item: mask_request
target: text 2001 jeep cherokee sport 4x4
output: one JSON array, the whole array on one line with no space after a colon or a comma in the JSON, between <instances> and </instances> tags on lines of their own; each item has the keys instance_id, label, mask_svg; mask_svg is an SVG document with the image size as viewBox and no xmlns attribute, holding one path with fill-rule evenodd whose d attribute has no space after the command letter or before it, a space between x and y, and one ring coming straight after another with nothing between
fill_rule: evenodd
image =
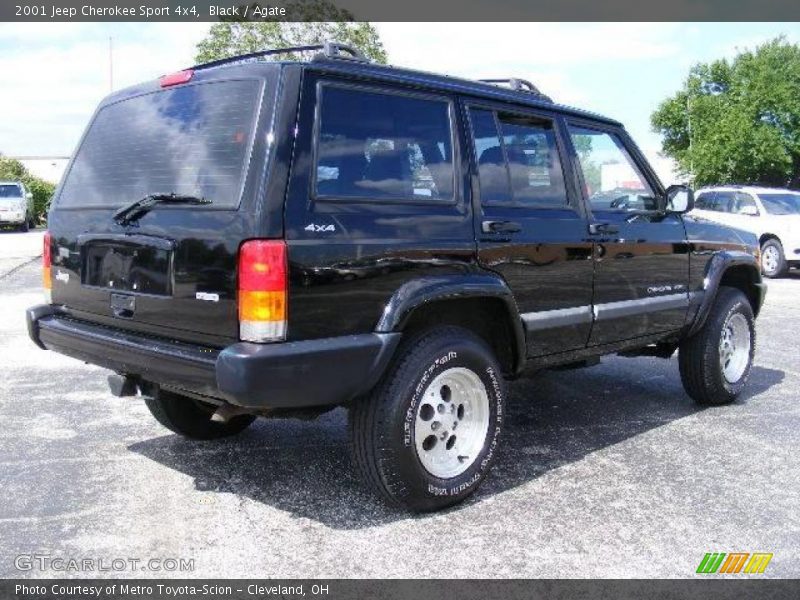
<instances>
[{"instance_id":1,"label":"text 2001 jeep cherokee sport 4x4","mask_svg":"<svg viewBox=\"0 0 800 600\"><path fill-rule=\"evenodd\" d=\"M44 250L45 284L52 298L27 312L30 335L38 345L116 371L109 379L117 396L141 393L156 419L173 432L205 440L242 431L257 416L312 414L340 405L348 406L355 461L367 482L390 501L419 511L458 503L476 489L498 453L507 379L541 367L587 363L609 352L669 357L679 348L680 373L689 396L706 405L729 403L740 393L750 373L755 343L754 319L764 298L754 236L682 215L692 206L692 192L681 185L665 190L619 122L555 104L524 80L509 80L510 88L370 64L346 46L327 43L312 61L271 62L257 59L274 51L199 66L112 94L102 102L82 139L54 200Z\"/></svg>"}]
</instances>

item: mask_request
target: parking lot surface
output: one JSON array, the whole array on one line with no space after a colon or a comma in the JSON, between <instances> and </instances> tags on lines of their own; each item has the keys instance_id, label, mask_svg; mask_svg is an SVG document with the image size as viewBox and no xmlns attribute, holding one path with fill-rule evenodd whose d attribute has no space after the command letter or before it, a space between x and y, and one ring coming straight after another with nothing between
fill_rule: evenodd
<instances>
[{"instance_id":1,"label":"parking lot surface","mask_svg":"<svg viewBox=\"0 0 800 600\"><path fill-rule=\"evenodd\" d=\"M587 370L545 372L512 384L502 451L490 478L467 503L439 514L414 516L391 509L365 491L353 473L348 452L345 411L339 409L311 422L261 419L237 438L211 442L187 442L158 425L140 400L115 398L107 391L105 371L35 347L26 336L23 310L41 301L39 266L36 261L42 233L0 233L0 350L3 383L0 394L0 576L253 577L411 577L415 578L510 577L692 577L705 552L769 552L775 555L762 577L800 576L800 416L797 391L800 380L800 275L770 282L766 304L757 323L757 360L746 392L733 406L700 409L682 392L676 359L610 358ZM37 553L66 559L193 559L191 573L129 569L99 572L19 571L15 557Z\"/></svg>"}]
</instances>

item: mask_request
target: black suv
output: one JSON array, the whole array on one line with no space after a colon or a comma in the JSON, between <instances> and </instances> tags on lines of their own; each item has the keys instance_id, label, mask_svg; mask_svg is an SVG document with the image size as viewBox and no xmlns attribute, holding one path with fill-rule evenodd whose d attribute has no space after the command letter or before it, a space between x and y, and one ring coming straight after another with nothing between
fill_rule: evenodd
<instances>
[{"instance_id":1,"label":"black suv","mask_svg":"<svg viewBox=\"0 0 800 600\"><path fill-rule=\"evenodd\" d=\"M30 336L37 345L116 371L109 379L114 395L141 395L157 420L170 430L191 438L207 439L239 433L258 416L314 416L339 405L348 407L354 459L369 485L391 502L416 510L432 510L458 502L476 490L497 455L504 416L506 380L549 366L584 366L609 353L670 357L678 348L681 378L689 395L701 404L731 403L748 380L754 353L754 320L764 300L756 237L684 215L693 205L692 191L682 185L666 189L617 121L556 104L524 80L477 82L372 64L346 45L324 44L311 61L270 61L262 57L298 49L262 52L198 66L112 94L101 103L77 149L53 201L44 250L44 283L50 299L27 312Z\"/></svg>"}]
</instances>

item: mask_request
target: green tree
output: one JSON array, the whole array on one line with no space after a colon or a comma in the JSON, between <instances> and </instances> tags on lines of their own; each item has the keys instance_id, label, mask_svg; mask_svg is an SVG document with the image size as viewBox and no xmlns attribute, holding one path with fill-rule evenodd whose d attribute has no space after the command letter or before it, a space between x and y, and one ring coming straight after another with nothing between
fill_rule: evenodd
<instances>
[{"instance_id":1,"label":"green tree","mask_svg":"<svg viewBox=\"0 0 800 600\"><path fill-rule=\"evenodd\" d=\"M23 164L19 160L4 157L0 153L0 180L22 181L32 194L34 202L35 219L37 220L46 213L49 208L51 198L55 189L55 185L31 174Z\"/></svg>"},{"instance_id":2,"label":"green tree","mask_svg":"<svg viewBox=\"0 0 800 600\"><path fill-rule=\"evenodd\" d=\"M386 63L387 56L377 31L370 23L353 21L353 14L338 8L326 0L306 0L287 3L287 14L292 21L278 22L224 20L211 26L208 35L197 46L196 61L200 63L267 49L317 44L327 41L335 41L349 44L357 48L370 59L379 63ZM281 57L293 59L301 58L290 54Z\"/></svg>"},{"instance_id":3,"label":"green tree","mask_svg":"<svg viewBox=\"0 0 800 600\"><path fill-rule=\"evenodd\" d=\"M694 65L681 90L663 102L651 116L653 130L663 135L663 154L675 159L682 174L691 178L696 185L735 183L759 183L768 185L797 187L800 183L800 46L789 43L781 36L751 50L743 51L730 61L725 59Z\"/></svg>"}]
</instances>

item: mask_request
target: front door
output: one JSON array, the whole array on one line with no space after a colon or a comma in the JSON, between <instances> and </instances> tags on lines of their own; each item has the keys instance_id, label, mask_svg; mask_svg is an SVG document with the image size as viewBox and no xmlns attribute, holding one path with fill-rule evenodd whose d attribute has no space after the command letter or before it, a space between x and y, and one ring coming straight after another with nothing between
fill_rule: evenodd
<instances>
[{"instance_id":1,"label":"front door","mask_svg":"<svg viewBox=\"0 0 800 600\"><path fill-rule=\"evenodd\" d=\"M593 303L594 321L588 345L600 345L678 329L684 325L688 302L689 256L685 230L681 216L659 212L656 197L664 191L621 129L599 129L593 124L569 123L572 150L580 168L584 191L590 213L588 237L595 242Z\"/></svg>"},{"instance_id":2,"label":"front door","mask_svg":"<svg viewBox=\"0 0 800 600\"><path fill-rule=\"evenodd\" d=\"M479 260L483 267L499 273L511 288L525 327L529 357L586 347L591 326L592 272L592 243L585 234L588 224L576 187L563 168L564 144L559 133L557 121L545 113L531 112L509 112L504 108L495 109L489 106L470 106L468 112L473 141L474 192L477 198L475 226Z\"/></svg>"}]
</instances>

